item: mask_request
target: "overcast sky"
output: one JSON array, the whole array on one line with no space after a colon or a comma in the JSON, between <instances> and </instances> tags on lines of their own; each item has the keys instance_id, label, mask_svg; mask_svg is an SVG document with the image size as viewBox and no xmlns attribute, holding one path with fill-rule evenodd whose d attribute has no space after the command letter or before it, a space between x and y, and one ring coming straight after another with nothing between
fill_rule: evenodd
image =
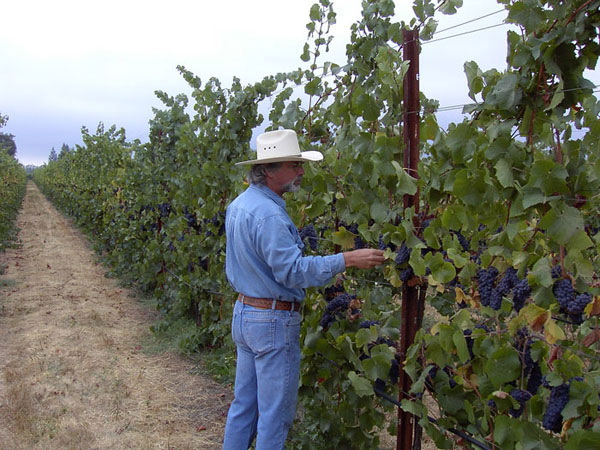
<instances>
[{"instance_id":1,"label":"overcast sky","mask_svg":"<svg viewBox=\"0 0 600 450\"><path fill-rule=\"evenodd\" d=\"M317 0L172 0L168 2L151 0L105 0L101 2L61 0L21 0L4 2L0 9L3 18L0 30L0 114L9 116L8 125L0 131L14 134L20 163L37 165L45 163L53 146L58 152L64 142L71 147L81 143L81 127L85 126L94 133L99 122L124 128L128 139L147 140L149 120L153 117L152 107L162 107L153 92L160 89L171 95L190 92L190 88L177 71L175 66L182 65L205 81L214 76L227 86L235 75L245 84L260 81L264 76L295 69L304 65L299 56L306 40L310 6ZM475 60L483 70L505 68L507 25L423 45L420 63L421 89L429 98L439 99L442 108L469 102L463 67L464 61ZM496 0L464 0L464 5L456 15L440 17L440 30L500 11L488 17L439 34L436 39L502 23L506 14ZM334 8L338 14L333 48L325 59L344 64L344 45L349 41L351 24L360 18L361 0L334 0ZM397 21L409 22L413 16L411 0L396 0ZM440 121L459 120L459 111L441 112Z\"/></svg>"}]
</instances>

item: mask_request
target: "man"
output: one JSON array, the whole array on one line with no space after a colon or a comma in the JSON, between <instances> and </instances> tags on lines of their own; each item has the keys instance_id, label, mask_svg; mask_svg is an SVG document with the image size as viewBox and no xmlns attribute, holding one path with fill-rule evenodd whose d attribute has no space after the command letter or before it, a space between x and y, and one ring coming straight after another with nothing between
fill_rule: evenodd
<instances>
[{"instance_id":1,"label":"man","mask_svg":"<svg viewBox=\"0 0 600 450\"><path fill-rule=\"evenodd\" d=\"M223 450L247 450L256 436L256 450L278 450L283 448L286 437L295 415L300 365L300 347L299 340L301 316L299 311L305 296L305 288L328 284L335 275L349 267L372 268L384 262L383 252L375 249L363 249L326 256L303 256L303 244L298 232L287 213L283 193L299 191L304 172L302 164L306 161L320 161L324 156L318 151L301 152L294 130L279 130L265 133L257 137L257 159L236 163L252 166L248 178L250 186L228 206L226 218L226 273L229 281L239 295L234 308L232 323L232 336L237 348L237 361L234 398L228 413Z\"/></svg>"}]
</instances>

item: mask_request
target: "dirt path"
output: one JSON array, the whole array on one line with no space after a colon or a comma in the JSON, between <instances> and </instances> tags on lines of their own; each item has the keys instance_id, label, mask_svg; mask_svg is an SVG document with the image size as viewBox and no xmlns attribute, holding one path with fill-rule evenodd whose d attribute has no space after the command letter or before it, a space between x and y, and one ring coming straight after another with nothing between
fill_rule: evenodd
<instances>
[{"instance_id":1,"label":"dirt path","mask_svg":"<svg viewBox=\"0 0 600 450\"><path fill-rule=\"evenodd\" d=\"M46 200L33 183L29 183L23 208L18 219L22 246L3 255L0 264L7 267L0 281L0 447L7 450L32 449L219 449L231 393L214 381L192 373L193 365L172 354L149 355L141 345L155 314L136 299L134 293L119 286L116 281L105 277L102 267L97 264L86 239Z\"/></svg>"}]
</instances>

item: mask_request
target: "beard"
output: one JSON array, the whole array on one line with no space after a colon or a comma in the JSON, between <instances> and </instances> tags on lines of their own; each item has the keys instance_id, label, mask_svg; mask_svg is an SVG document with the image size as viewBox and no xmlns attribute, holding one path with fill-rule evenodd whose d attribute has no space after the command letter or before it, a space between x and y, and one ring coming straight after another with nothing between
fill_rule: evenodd
<instances>
[{"instance_id":1,"label":"beard","mask_svg":"<svg viewBox=\"0 0 600 450\"><path fill-rule=\"evenodd\" d=\"M283 192L290 192L295 193L299 191L301 186L300 185L302 180L302 176L299 176L292 180L288 183L283 186Z\"/></svg>"}]
</instances>

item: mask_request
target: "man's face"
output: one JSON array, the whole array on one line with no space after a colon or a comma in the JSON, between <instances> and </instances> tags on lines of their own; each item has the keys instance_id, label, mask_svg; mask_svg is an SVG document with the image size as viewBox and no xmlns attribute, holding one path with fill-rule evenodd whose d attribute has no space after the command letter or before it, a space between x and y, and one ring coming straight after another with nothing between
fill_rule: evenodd
<instances>
[{"instance_id":1,"label":"man's face","mask_svg":"<svg viewBox=\"0 0 600 450\"><path fill-rule=\"evenodd\" d=\"M304 172L303 166L303 162L283 162L279 168L269 173L268 186L280 196L285 192L297 192L300 188L301 183Z\"/></svg>"}]
</instances>

